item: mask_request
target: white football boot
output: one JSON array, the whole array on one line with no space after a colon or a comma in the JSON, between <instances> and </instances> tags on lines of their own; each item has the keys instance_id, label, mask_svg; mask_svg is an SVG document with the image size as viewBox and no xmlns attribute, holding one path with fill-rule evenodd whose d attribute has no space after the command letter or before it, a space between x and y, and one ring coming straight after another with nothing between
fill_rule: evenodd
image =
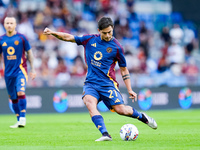
<instances>
[{"instance_id":1,"label":"white football boot","mask_svg":"<svg viewBox=\"0 0 200 150\"><path fill-rule=\"evenodd\" d=\"M102 137L94 141L112 141L112 140L111 136L102 136Z\"/></svg>"},{"instance_id":2,"label":"white football boot","mask_svg":"<svg viewBox=\"0 0 200 150\"><path fill-rule=\"evenodd\" d=\"M148 121L147 125L153 129L157 129L157 124L155 120L147 115L148 114L142 113L146 118Z\"/></svg>"},{"instance_id":3,"label":"white football boot","mask_svg":"<svg viewBox=\"0 0 200 150\"><path fill-rule=\"evenodd\" d=\"M26 118L24 117L20 117L18 127L25 127L26 123Z\"/></svg>"},{"instance_id":4,"label":"white football boot","mask_svg":"<svg viewBox=\"0 0 200 150\"><path fill-rule=\"evenodd\" d=\"M15 124L10 126L10 128L18 128L19 122L19 121Z\"/></svg>"}]
</instances>

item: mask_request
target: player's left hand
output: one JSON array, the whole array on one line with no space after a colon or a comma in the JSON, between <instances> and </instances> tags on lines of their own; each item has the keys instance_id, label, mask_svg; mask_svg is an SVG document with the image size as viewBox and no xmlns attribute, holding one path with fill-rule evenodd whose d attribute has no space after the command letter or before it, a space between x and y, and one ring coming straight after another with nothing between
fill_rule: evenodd
<instances>
[{"instance_id":1,"label":"player's left hand","mask_svg":"<svg viewBox=\"0 0 200 150\"><path fill-rule=\"evenodd\" d=\"M36 72L32 70L30 72L30 76L32 80L35 79L36 75Z\"/></svg>"},{"instance_id":2,"label":"player's left hand","mask_svg":"<svg viewBox=\"0 0 200 150\"><path fill-rule=\"evenodd\" d=\"M130 96L129 98L133 99L132 100L132 102L137 101L137 94L133 91L128 91Z\"/></svg>"}]
</instances>

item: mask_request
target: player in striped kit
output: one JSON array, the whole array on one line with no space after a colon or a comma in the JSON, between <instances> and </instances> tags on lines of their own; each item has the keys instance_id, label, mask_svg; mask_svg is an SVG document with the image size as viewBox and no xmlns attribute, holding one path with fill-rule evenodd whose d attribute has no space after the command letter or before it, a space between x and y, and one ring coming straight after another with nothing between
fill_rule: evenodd
<instances>
[{"instance_id":1,"label":"player in striped kit","mask_svg":"<svg viewBox=\"0 0 200 150\"><path fill-rule=\"evenodd\" d=\"M13 125L9 126L12 128L25 127L26 123L26 96L25 94L26 84L28 80L26 59L26 52L27 54L31 69L30 72L30 76L33 80L36 76L35 70L33 66L33 62L34 58L32 52L31 47L28 41L25 36L21 34L16 31L16 20L13 16L9 16L4 19L4 26L6 30L6 34L2 35L0 38L0 58L2 58L2 53L3 55L4 65L5 67L4 74L6 86L9 97L12 101L12 107L17 117L17 123Z\"/></svg>"},{"instance_id":2,"label":"player in striped kit","mask_svg":"<svg viewBox=\"0 0 200 150\"><path fill-rule=\"evenodd\" d=\"M81 37L72 35L67 33L55 32L47 28L44 30L44 34L48 35L52 35L61 40L71 42L77 43L77 45L83 45L85 49L85 59L87 66L87 74L83 89L83 100L85 104L89 111L92 120L95 125L102 134L102 137L95 141L111 141L112 139L107 130L102 116L97 109L98 102L102 100L109 109L114 111L121 115L136 118L149 126L154 129L157 129L157 125L154 119L148 116L144 113L139 112L130 106L124 105L124 101L118 88L118 84L115 77L115 66L117 62L120 68L122 77L124 81L131 99L137 101L137 95L132 89L131 85L129 72L126 66L126 61L124 55L124 50L118 41L113 36L113 28L114 26L112 20L108 17L102 17L98 23L98 28L99 34L85 35Z\"/></svg>"}]
</instances>

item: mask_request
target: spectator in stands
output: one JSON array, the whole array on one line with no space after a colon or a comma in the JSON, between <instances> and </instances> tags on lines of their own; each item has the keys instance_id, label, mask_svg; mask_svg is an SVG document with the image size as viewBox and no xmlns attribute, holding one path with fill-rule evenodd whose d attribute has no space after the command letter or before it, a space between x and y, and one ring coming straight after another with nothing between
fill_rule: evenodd
<instances>
[{"instance_id":1,"label":"spectator in stands","mask_svg":"<svg viewBox=\"0 0 200 150\"><path fill-rule=\"evenodd\" d=\"M132 50L126 50L125 55L126 61L127 63L127 67L130 73L137 73L141 72L141 68L140 64L141 66L139 58L130 51Z\"/></svg>"},{"instance_id":2,"label":"spectator in stands","mask_svg":"<svg viewBox=\"0 0 200 150\"><path fill-rule=\"evenodd\" d=\"M32 24L28 19L28 17L26 13L22 13L21 15L21 19L18 25L18 27L17 27L19 32L27 36L28 39L32 41L36 40L37 36L34 31L33 29L33 25Z\"/></svg>"},{"instance_id":3,"label":"spectator in stands","mask_svg":"<svg viewBox=\"0 0 200 150\"><path fill-rule=\"evenodd\" d=\"M141 51L143 51L146 58L148 58L149 54L149 39L148 30L145 25L145 22L141 21L143 22L140 22L140 30L139 34L140 46L143 50Z\"/></svg>"},{"instance_id":4,"label":"spectator in stands","mask_svg":"<svg viewBox=\"0 0 200 150\"><path fill-rule=\"evenodd\" d=\"M168 43L169 46L171 39L169 32L169 28L166 26L162 28L161 34L160 37L161 35L161 39L164 43Z\"/></svg>"},{"instance_id":5,"label":"spectator in stands","mask_svg":"<svg viewBox=\"0 0 200 150\"><path fill-rule=\"evenodd\" d=\"M192 57L188 62L183 64L182 68L182 72L188 76L193 77L197 77L199 72L199 70L196 64L195 65L195 61Z\"/></svg>"},{"instance_id":6,"label":"spectator in stands","mask_svg":"<svg viewBox=\"0 0 200 150\"><path fill-rule=\"evenodd\" d=\"M170 33L170 36L173 43L181 44L182 40L184 34L182 29L181 29L179 24L174 24L172 29L171 29L169 33Z\"/></svg>"},{"instance_id":7,"label":"spectator in stands","mask_svg":"<svg viewBox=\"0 0 200 150\"><path fill-rule=\"evenodd\" d=\"M159 73L166 72L164 71L168 70L169 66L167 59L167 56L166 55L162 55L162 57L160 58L158 62L158 66L157 70Z\"/></svg>"},{"instance_id":8,"label":"spectator in stands","mask_svg":"<svg viewBox=\"0 0 200 150\"><path fill-rule=\"evenodd\" d=\"M146 73L147 65L146 63L147 57L145 53L145 50L143 46L139 46L139 51L137 56L139 60L140 64L139 66L140 66L139 72L137 73Z\"/></svg>"},{"instance_id":9,"label":"spectator in stands","mask_svg":"<svg viewBox=\"0 0 200 150\"><path fill-rule=\"evenodd\" d=\"M170 67L174 64L180 64L184 63L184 49L177 43L176 43L177 41L176 40L171 43L173 44L169 46L167 53L167 58L169 62L170 66Z\"/></svg>"},{"instance_id":10,"label":"spectator in stands","mask_svg":"<svg viewBox=\"0 0 200 150\"><path fill-rule=\"evenodd\" d=\"M85 65L81 56L79 55L75 57L71 71L71 74L72 76L81 77L86 75L87 69Z\"/></svg>"},{"instance_id":11,"label":"spectator in stands","mask_svg":"<svg viewBox=\"0 0 200 150\"><path fill-rule=\"evenodd\" d=\"M40 70L42 79L46 85L47 80L53 79L50 84L53 86L54 82L53 74L54 68L57 64L57 57L61 55L65 57L63 60L70 72L73 64L73 60L79 55L76 49L71 45L66 45L41 33L45 27L49 27L54 30L61 32L73 33L79 35L88 34L96 32L96 20L98 20L105 15L110 16L115 22L114 36L119 39L123 46L130 45L129 50L131 54L127 53L127 58L131 63L129 65L133 73L143 73L147 70L146 65L148 66L146 61L150 58L157 59L159 71L164 71L167 67L169 58L171 62L172 54L170 49L168 57L168 47L175 47L175 45L170 46L171 44L170 40L179 45L177 49L184 51L180 44L185 47L185 62L184 66L191 63L190 58L194 59L193 53L200 53L195 49L199 49L197 38L195 36L195 26L189 22L182 22L183 30L178 24L174 24L173 28L170 31L171 22L164 22L168 19L158 22L158 26L162 25L162 30L160 35L162 43L157 42L155 39L156 34L149 36L150 32L156 33L156 26L150 27L153 19L152 16L147 20L146 15L151 16L148 14L139 14L143 17L138 17L139 15L134 8L135 0L125 0L127 1L111 0L108 1L104 0L99 1L93 0L72 0L68 1L64 0L57 0L35 1L33 2L40 4L41 3L45 4L43 10L42 7L37 7L33 10L29 9L24 9L24 1L16 0L0 0L0 19L3 19L6 14L13 14L19 21L19 30L26 34L29 39L34 40L34 42L31 42L33 48L40 46L44 47L42 54L36 50L36 55L41 55L37 57L38 77L34 82L36 82L40 77ZM50 61L46 52L47 50L53 52L55 48L57 49L56 54L52 55ZM162 52L160 56L159 53L152 53L152 49L155 51L161 47ZM0 33L1 35L5 33L0 24ZM184 57L182 53L177 59L183 57L182 62L184 62ZM49 68L49 64L53 65L53 68ZM163 23L169 25L163 27ZM195 63L199 68L199 63ZM44 86L40 84L38 86ZM54 64L55 60L56 64Z\"/></svg>"}]
</instances>

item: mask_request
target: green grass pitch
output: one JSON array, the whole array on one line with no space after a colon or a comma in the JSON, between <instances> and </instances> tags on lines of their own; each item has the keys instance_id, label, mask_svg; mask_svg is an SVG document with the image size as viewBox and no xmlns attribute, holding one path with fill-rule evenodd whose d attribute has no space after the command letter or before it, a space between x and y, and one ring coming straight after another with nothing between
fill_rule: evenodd
<instances>
[{"instance_id":1,"label":"green grass pitch","mask_svg":"<svg viewBox=\"0 0 200 150\"><path fill-rule=\"evenodd\" d=\"M147 111L146 113L151 116L157 121L158 129L154 130L137 120L128 117L120 116L118 114L109 112L101 114L104 118L106 126L114 141L96 142L94 140L102 136L101 135L92 122L88 113L42 114L27 114L27 126L24 128L10 129L9 126L15 123L15 115L0 115L0 150L64 150L68 149L87 150L126 150L131 149L142 150L140 149L149 150L154 150L158 149L165 150L170 150L174 149L183 150L195 150L200 149L200 109L193 109L189 110L165 110ZM139 133L138 139L135 141L122 141L119 134L121 126L128 123L131 123L137 126Z\"/></svg>"}]
</instances>

